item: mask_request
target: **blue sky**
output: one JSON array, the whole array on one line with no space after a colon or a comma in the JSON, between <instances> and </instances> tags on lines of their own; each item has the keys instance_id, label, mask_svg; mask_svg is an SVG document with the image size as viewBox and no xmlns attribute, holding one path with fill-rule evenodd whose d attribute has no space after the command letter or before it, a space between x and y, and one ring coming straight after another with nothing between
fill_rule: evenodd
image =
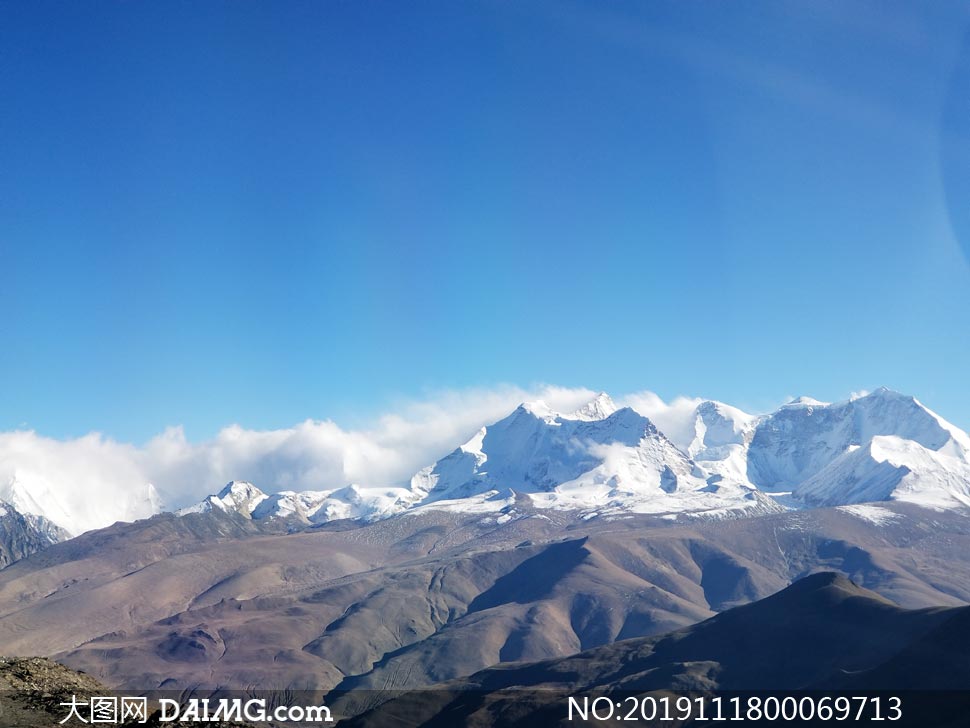
<instances>
[{"instance_id":1,"label":"blue sky","mask_svg":"<svg viewBox=\"0 0 970 728\"><path fill-rule=\"evenodd\" d=\"M913 394L962 427L970 427L970 151L970 12L958 3L836 2L657 3L241 2L195 3L0 3L0 382L0 430L28 427L55 438L98 431L140 442L169 425L182 424L191 438L209 437L228 422L265 429L328 416L348 424L440 390L545 382L625 393L636 390L715 397L758 412L795 393L835 400L882 384Z\"/></svg>"}]
</instances>

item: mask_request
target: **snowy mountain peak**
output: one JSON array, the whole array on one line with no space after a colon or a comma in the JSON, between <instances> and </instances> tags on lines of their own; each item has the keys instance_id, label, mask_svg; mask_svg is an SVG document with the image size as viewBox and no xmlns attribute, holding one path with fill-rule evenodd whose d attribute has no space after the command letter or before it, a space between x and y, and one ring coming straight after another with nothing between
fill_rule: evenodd
<instances>
[{"instance_id":1,"label":"snowy mountain peak","mask_svg":"<svg viewBox=\"0 0 970 728\"><path fill-rule=\"evenodd\" d=\"M285 521L296 526L346 519L368 521L389 516L404 510L414 502L414 493L403 488L366 488L353 484L330 490L297 492L289 490L281 491L268 495L249 482L232 481L217 494L209 496L198 504L176 511L179 516L217 512L234 513L254 521Z\"/></svg>"},{"instance_id":2,"label":"snowy mountain peak","mask_svg":"<svg viewBox=\"0 0 970 728\"><path fill-rule=\"evenodd\" d=\"M757 420L757 416L748 414L736 408L717 401L708 400L699 404L696 410L694 428L696 436L695 443L707 448L731 444L743 444L746 434Z\"/></svg>"},{"instance_id":3,"label":"snowy mountain peak","mask_svg":"<svg viewBox=\"0 0 970 728\"><path fill-rule=\"evenodd\" d=\"M597 396L572 413L564 416L567 419L583 420L588 421L602 420L608 417L617 411L618 407L609 395L604 392L600 392Z\"/></svg>"},{"instance_id":4,"label":"snowy mountain peak","mask_svg":"<svg viewBox=\"0 0 970 728\"><path fill-rule=\"evenodd\" d=\"M923 409L927 409L914 396L891 389L884 386L881 386L871 392L865 393L851 397L849 401L865 400L891 402L899 402L911 405L915 405Z\"/></svg>"},{"instance_id":5,"label":"snowy mountain peak","mask_svg":"<svg viewBox=\"0 0 970 728\"><path fill-rule=\"evenodd\" d=\"M251 483L243 481L231 481L216 494L209 496L196 505L178 511L179 516L191 513L206 513L216 509L226 512L235 512L247 517L251 517L252 512L268 497L265 493Z\"/></svg>"},{"instance_id":6,"label":"snowy mountain peak","mask_svg":"<svg viewBox=\"0 0 970 728\"><path fill-rule=\"evenodd\" d=\"M770 510L778 508L769 498L752 496L752 489L745 484L721 478L714 480L660 432L649 419L629 407L618 408L606 396L594 399L593 406L565 416L523 405L505 418L484 428L468 443L415 475L410 482L419 508L488 511L507 507L523 496L535 507L580 511L586 513L644 512L662 514L680 512L721 512L752 508Z\"/></svg>"},{"instance_id":7,"label":"snowy mountain peak","mask_svg":"<svg viewBox=\"0 0 970 728\"><path fill-rule=\"evenodd\" d=\"M695 410L692 431L693 437L685 449L686 453L707 471L737 483L747 483L746 466L747 448L759 418L720 402L708 400L699 404Z\"/></svg>"},{"instance_id":8,"label":"snowy mountain peak","mask_svg":"<svg viewBox=\"0 0 970 728\"><path fill-rule=\"evenodd\" d=\"M874 390L869 394L877 396L886 396L900 398L907 398L912 399L911 395L905 395L886 386L880 386Z\"/></svg>"},{"instance_id":9,"label":"snowy mountain peak","mask_svg":"<svg viewBox=\"0 0 970 728\"><path fill-rule=\"evenodd\" d=\"M511 416L524 415L542 420L551 423L561 416L549 407L543 400L535 400L521 403Z\"/></svg>"},{"instance_id":10,"label":"snowy mountain peak","mask_svg":"<svg viewBox=\"0 0 970 728\"><path fill-rule=\"evenodd\" d=\"M484 438L487 433L487 428L482 427L475 435L459 448L461 450L467 453L479 454L483 456L482 449Z\"/></svg>"},{"instance_id":11,"label":"snowy mountain peak","mask_svg":"<svg viewBox=\"0 0 970 728\"><path fill-rule=\"evenodd\" d=\"M0 568L4 568L11 562L41 550L53 544L70 538L70 534L41 516L20 513L12 504L0 500Z\"/></svg>"},{"instance_id":12,"label":"snowy mountain peak","mask_svg":"<svg viewBox=\"0 0 970 728\"><path fill-rule=\"evenodd\" d=\"M807 407L783 407L760 422L753 435L747 456L747 476L752 483L762 489L797 489L799 485L811 481L812 498L819 501L817 479L826 479L825 470L844 454L867 445L876 437L889 436L914 443L927 450L966 462L970 447L966 434L948 423L912 397L883 388L864 396L832 404ZM864 453L855 455L856 459L866 457Z\"/></svg>"},{"instance_id":13,"label":"snowy mountain peak","mask_svg":"<svg viewBox=\"0 0 970 728\"><path fill-rule=\"evenodd\" d=\"M246 481L237 481L233 480L226 484L218 493L216 497L223 500L230 499L237 502L265 497L265 494L257 487L251 483Z\"/></svg>"},{"instance_id":14,"label":"snowy mountain peak","mask_svg":"<svg viewBox=\"0 0 970 728\"><path fill-rule=\"evenodd\" d=\"M929 449L914 441L890 435L878 435L863 446L850 448L817 474L797 486L795 493L803 502L818 506L829 506L891 500L901 500L936 508L970 505L970 463Z\"/></svg>"},{"instance_id":15,"label":"snowy mountain peak","mask_svg":"<svg viewBox=\"0 0 970 728\"><path fill-rule=\"evenodd\" d=\"M615 413L619 408L607 393L602 392L576 410L568 413L563 413L552 409L542 400L536 400L522 403L511 415L522 414L537 418L550 424L554 424L562 420L594 421L603 420Z\"/></svg>"},{"instance_id":16,"label":"snowy mountain peak","mask_svg":"<svg viewBox=\"0 0 970 728\"><path fill-rule=\"evenodd\" d=\"M798 396L787 403L782 407L808 407L827 406L831 403L821 401L808 396Z\"/></svg>"}]
</instances>

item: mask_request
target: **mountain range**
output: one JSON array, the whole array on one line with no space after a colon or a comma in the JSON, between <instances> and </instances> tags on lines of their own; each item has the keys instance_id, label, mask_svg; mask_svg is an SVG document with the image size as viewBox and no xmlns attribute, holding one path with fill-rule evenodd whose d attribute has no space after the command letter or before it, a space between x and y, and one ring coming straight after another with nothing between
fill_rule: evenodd
<instances>
[{"instance_id":1,"label":"mountain range","mask_svg":"<svg viewBox=\"0 0 970 728\"><path fill-rule=\"evenodd\" d=\"M540 402L522 404L507 417L478 431L466 443L414 475L406 487L374 488L350 485L330 490L265 494L250 483L231 483L222 491L178 513L200 512L212 508L233 509L256 520L285 519L309 525L344 519L374 521L408 511L437 510L493 514L500 519L519 502L541 510L569 510L590 517L644 512L672 518L753 515L803 508L898 500L939 508L970 506L970 437L911 397L881 389L834 405L802 397L765 416L753 416L720 402L704 401L695 406L689 428L670 439L646 417L629 407L619 408L603 393L572 414L554 412Z\"/></svg>"},{"instance_id":2,"label":"mountain range","mask_svg":"<svg viewBox=\"0 0 970 728\"><path fill-rule=\"evenodd\" d=\"M654 701L675 703L676 695L707 696L705 715L731 717L735 697L746 707L750 698L787 697L790 702L807 698L842 711L833 695L852 696L849 705L853 715L863 700L870 704L866 717L873 717L871 697L880 700L880 712L896 725L938 728L964 726L970 685L970 606L905 609L839 573L821 570L765 598L670 632L597 646L565 657L492 666L465 677L441 683L432 690L337 691L322 695L287 691L290 701L327 704L341 724L353 728L393 725L405 727L610 725L609 716L650 713ZM3 725L38 728L64 720L62 706L76 696L108 695L111 689L90 676L43 658L0 658L0 688L4 692ZM593 705L602 721L582 719ZM570 718L570 696L576 702Z\"/></svg>"},{"instance_id":3,"label":"mountain range","mask_svg":"<svg viewBox=\"0 0 970 728\"><path fill-rule=\"evenodd\" d=\"M412 476L408 482L384 487L343 483L313 491L263 490L245 481L232 481L221 491L176 512L182 514L231 509L258 522L281 521L293 528L344 520L371 522L411 511L436 510L489 514L499 520L523 503L543 511L566 510L590 517L645 513L671 518L724 518L808 508L896 500L938 508L970 506L970 437L913 398L883 388L833 405L802 396L767 415L754 416L718 401L701 401L669 436L631 407L619 407L603 392L576 411L559 414L540 402L524 403L500 421L483 427L466 442ZM0 490L0 565L77 533L76 521L49 488L32 489L16 478ZM131 487L148 495L129 498L126 521L164 510L152 484L139 483Z\"/></svg>"},{"instance_id":4,"label":"mountain range","mask_svg":"<svg viewBox=\"0 0 970 728\"><path fill-rule=\"evenodd\" d=\"M222 509L180 516L169 514L88 533L55 545L0 570L0 654L48 656L82 670L118 689L211 692L227 686L362 691L416 688L466 676L500 662L555 658L628 638L649 636L689 626L718 612L763 598L818 569L836 570L906 609L970 603L970 520L960 511L933 511L904 501L766 514L751 518L669 520L649 514L585 519L573 512L520 507L504 523L479 513L427 510L365 524L334 522L294 531L283 521L260 522Z\"/></svg>"},{"instance_id":5,"label":"mountain range","mask_svg":"<svg viewBox=\"0 0 970 728\"><path fill-rule=\"evenodd\" d=\"M620 702L623 715L631 709L627 697L668 694L723 695L726 705L731 696L776 693L819 696L836 691L841 695L899 695L902 725L963 725L967 703L966 693L945 693L970 688L970 662L965 656L970 643L970 607L906 610L836 573L819 571L760 601L732 609L684 629L652 637L626 640L555 660L494 666L462 679L444 683L433 690L406 692L348 722L347 726L446 726L457 725L548 726L592 723L568 719L567 696L608 696ZM335 706L349 708L361 698L350 693L335 700ZM888 701L883 707L884 720L890 714ZM918 690L938 692L913 695Z\"/></svg>"}]
</instances>

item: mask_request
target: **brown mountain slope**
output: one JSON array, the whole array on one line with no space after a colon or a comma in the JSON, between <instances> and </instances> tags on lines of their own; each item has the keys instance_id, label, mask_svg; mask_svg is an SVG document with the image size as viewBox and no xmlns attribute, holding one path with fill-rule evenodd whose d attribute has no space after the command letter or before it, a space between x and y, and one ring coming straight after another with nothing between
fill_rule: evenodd
<instances>
[{"instance_id":1,"label":"brown mountain slope","mask_svg":"<svg viewBox=\"0 0 970 728\"><path fill-rule=\"evenodd\" d=\"M398 726L470 725L517 726L536 725L567 725L566 696L605 694L619 696L674 689L679 691L808 690L832 684L838 676L854 676L844 687L886 688L892 684L879 682L887 664L909 671L920 668L917 658L932 643L959 668L948 685L970 688L970 666L963 657L970 646L967 631L955 631L953 622L966 623L970 607L905 610L835 573L820 573L807 577L771 597L728 611L696 625L663 636L622 641L565 658L532 663L500 665L436 688L404 694L347 723L351 726L380 726L392 718ZM930 686L940 673L939 663L927 676ZM335 701L338 709L350 701ZM950 645L941 645L944 633Z\"/></svg>"},{"instance_id":2,"label":"brown mountain slope","mask_svg":"<svg viewBox=\"0 0 970 728\"><path fill-rule=\"evenodd\" d=\"M836 508L735 521L672 523L644 517L576 522L563 513L522 511L502 527L481 516L434 513L408 516L360 527L342 524L290 534L255 532L243 521L166 517L91 534L24 560L0 572L0 651L25 654L42 652L95 675L113 687L207 691L219 688L410 688L464 676L502 661L559 657L625 638L658 634L692 624L726 608L763 598L809 572L835 568L902 606L957 605L970 598L970 519L892 504L881 526Z\"/></svg>"}]
</instances>

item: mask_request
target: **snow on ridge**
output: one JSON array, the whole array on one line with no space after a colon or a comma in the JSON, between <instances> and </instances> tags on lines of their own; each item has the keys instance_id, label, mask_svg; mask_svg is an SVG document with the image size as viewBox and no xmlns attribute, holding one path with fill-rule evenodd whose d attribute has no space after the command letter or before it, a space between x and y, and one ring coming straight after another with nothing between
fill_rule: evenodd
<instances>
[{"instance_id":1,"label":"snow on ridge","mask_svg":"<svg viewBox=\"0 0 970 728\"><path fill-rule=\"evenodd\" d=\"M887 508L870 504L857 504L853 505L838 506L837 510L850 514L875 525L883 525L900 519L901 515Z\"/></svg>"},{"instance_id":2,"label":"snow on ridge","mask_svg":"<svg viewBox=\"0 0 970 728\"><path fill-rule=\"evenodd\" d=\"M611 397L606 392L600 392L597 396L578 409L563 417L567 419L574 419L591 421L602 420L613 414L619 409Z\"/></svg>"},{"instance_id":3,"label":"snow on ridge","mask_svg":"<svg viewBox=\"0 0 970 728\"><path fill-rule=\"evenodd\" d=\"M795 398L783 405L784 408L799 407L826 407L831 405L832 403L821 401L808 396L800 396Z\"/></svg>"},{"instance_id":4,"label":"snow on ridge","mask_svg":"<svg viewBox=\"0 0 970 728\"><path fill-rule=\"evenodd\" d=\"M533 404L520 407L507 417L483 429L471 441L420 472L412 479L412 487L421 494L415 508L428 509L440 504L449 510L461 509L463 503L476 510L507 508L509 493L528 499L534 508L602 513L724 512L747 509L782 510L771 499L752 496L752 488L739 479L707 472L676 446L643 415L630 408L618 408L606 395L600 395L589 405L572 414L560 415ZM732 408L727 408L747 423L751 418Z\"/></svg>"},{"instance_id":5,"label":"snow on ridge","mask_svg":"<svg viewBox=\"0 0 970 728\"><path fill-rule=\"evenodd\" d=\"M177 514L182 515L190 513L205 513L216 509L226 512L233 511L248 514L269 496L251 483L244 481L231 481L216 494L208 496L200 503L178 510Z\"/></svg>"},{"instance_id":6,"label":"snow on ridge","mask_svg":"<svg viewBox=\"0 0 970 728\"><path fill-rule=\"evenodd\" d=\"M305 524L318 523L347 519L372 520L392 515L403 510L415 501L413 493L403 488L366 488L353 484L332 490L299 492L287 490L266 494L251 483L232 481L217 494L209 496L199 503L175 512L180 516L209 513L217 510L226 513L233 513L254 521L285 519Z\"/></svg>"},{"instance_id":7,"label":"snow on ridge","mask_svg":"<svg viewBox=\"0 0 970 728\"><path fill-rule=\"evenodd\" d=\"M755 429L747 454L747 472L751 483L765 490L797 490L800 485L811 482L813 477L822 473L855 447L865 447L878 437L891 436L914 442L931 451L952 455L967 463L966 449L959 443L966 437L955 428L948 429L942 425L939 418L914 398L884 389L880 389L867 395L826 406L784 407L764 418Z\"/></svg>"}]
</instances>

